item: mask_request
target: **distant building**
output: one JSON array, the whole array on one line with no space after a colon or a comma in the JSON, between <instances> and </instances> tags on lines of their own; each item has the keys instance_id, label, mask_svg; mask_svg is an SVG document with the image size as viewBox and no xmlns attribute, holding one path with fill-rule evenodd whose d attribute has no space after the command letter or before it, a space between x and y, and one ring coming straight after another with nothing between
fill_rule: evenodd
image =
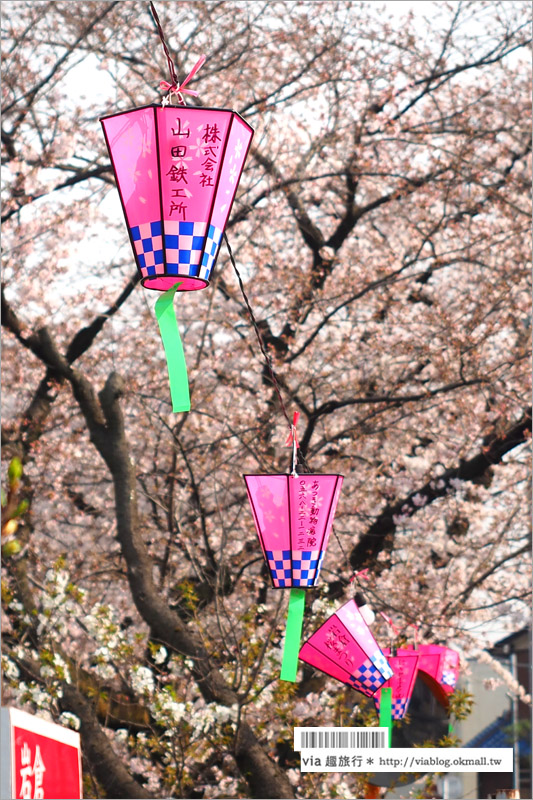
<instances>
[{"instance_id":1,"label":"distant building","mask_svg":"<svg viewBox=\"0 0 533 800\"><path fill-rule=\"evenodd\" d=\"M520 798L526 800L533 798L531 771L531 707L511 695L510 688L503 684L493 689L485 688L484 682L488 679L498 679L498 675L490 665L476 660L468 661L468 669L461 673L458 687L471 693L474 699L474 709L466 720L453 723L453 729L462 742L461 747L479 747L494 748L513 747L515 751L515 773L449 773L436 778L433 797L449 800L490 800L494 798ZM496 643L488 652L502 664L531 695L531 629L525 628ZM394 785L384 794L387 800L409 797L415 788L422 785L421 781L407 786ZM410 746L406 741L395 746Z\"/></svg>"},{"instance_id":2,"label":"distant building","mask_svg":"<svg viewBox=\"0 0 533 800\"><path fill-rule=\"evenodd\" d=\"M480 773L478 777L479 797L498 797L498 790L508 790L507 797L532 798L532 762L531 707L514 696L509 699L509 709L493 724L492 728L484 731L487 744L472 744L472 746L505 747L513 746L515 753L515 773L507 776L510 780L510 785L494 785L495 774ZM488 652L503 663L528 694L531 694L531 669L532 665L531 652L531 628L525 628L496 643ZM502 739L504 744L491 744Z\"/></svg>"},{"instance_id":3,"label":"distant building","mask_svg":"<svg viewBox=\"0 0 533 800\"><path fill-rule=\"evenodd\" d=\"M482 682L487 678L499 678L489 664L470 662L471 675L467 676L462 688L466 688L474 696L475 704L473 712L464 722L457 726L457 731L463 742L463 747L476 747L493 748L514 747L514 773L463 773L460 777L464 794L459 797L487 800L494 798L519 798L523 800L532 798L531 761L531 707L513 696L508 687L503 685L494 690L485 689ZM525 628L496 643L488 652L502 664L524 688L527 693L531 694L531 629Z\"/></svg>"}]
</instances>

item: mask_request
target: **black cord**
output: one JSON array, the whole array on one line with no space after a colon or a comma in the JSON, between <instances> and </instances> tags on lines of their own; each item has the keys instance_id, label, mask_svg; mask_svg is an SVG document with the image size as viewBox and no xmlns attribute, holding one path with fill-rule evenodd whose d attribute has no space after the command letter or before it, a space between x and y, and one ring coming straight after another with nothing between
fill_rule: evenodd
<instances>
[{"instance_id":1,"label":"black cord","mask_svg":"<svg viewBox=\"0 0 533 800\"><path fill-rule=\"evenodd\" d=\"M157 28L158 33L162 43L167 60L171 77L172 83L173 84L171 88L176 89L178 85L178 78L173 61L170 55L164 36L160 21L158 15L152 2L150 2L149 6L153 18Z\"/></svg>"},{"instance_id":2,"label":"black cord","mask_svg":"<svg viewBox=\"0 0 533 800\"><path fill-rule=\"evenodd\" d=\"M231 262L238 279L240 289L244 299L262 353L265 359L270 378L279 399L282 411L289 427L292 431L292 424L286 409L278 382L273 369L271 357L265 349L262 337L253 311L245 291L241 276L237 266L225 231L223 235Z\"/></svg>"}]
</instances>

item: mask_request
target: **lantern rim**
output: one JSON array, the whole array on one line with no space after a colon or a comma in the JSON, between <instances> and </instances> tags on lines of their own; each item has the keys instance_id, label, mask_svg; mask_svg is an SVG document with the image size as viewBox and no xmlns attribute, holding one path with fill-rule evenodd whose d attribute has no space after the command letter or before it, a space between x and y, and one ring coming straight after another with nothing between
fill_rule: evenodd
<instances>
[{"instance_id":1,"label":"lantern rim","mask_svg":"<svg viewBox=\"0 0 533 800\"><path fill-rule=\"evenodd\" d=\"M156 275L154 276L148 276L141 278L140 282L143 288L159 292L163 292L176 286L176 292L186 292L203 290L210 285L210 281L196 276L164 275ZM148 285L148 282L155 282L155 281L170 278L175 279L175 283L171 287L162 288ZM181 289L180 287L184 280L196 282L201 285Z\"/></svg>"},{"instance_id":2,"label":"lantern rim","mask_svg":"<svg viewBox=\"0 0 533 800\"><path fill-rule=\"evenodd\" d=\"M162 104L152 103L131 107L127 109L99 117L100 122L122 115L148 108L161 109L170 109L175 111L181 109L185 109L195 111L215 111L235 114L254 134L256 130L244 119L238 111L228 108L205 106L193 106L189 105L179 106L163 106Z\"/></svg>"},{"instance_id":3,"label":"lantern rim","mask_svg":"<svg viewBox=\"0 0 533 800\"><path fill-rule=\"evenodd\" d=\"M178 281L182 284L178 291L196 291L206 288L218 258L225 228L231 212L239 183L255 130L236 110L223 108L196 106L170 106L154 103L148 103L98 117L103 130L136 264L143 288L162 291L173 287ZM213 188L201 213L202 219L192 223L192 230L181 230L182 223L190 227L191 220L170 220L171 209L169 213L164 213L159 130L172 122L175 116L189 111L197 113L201 117L218 115L220 124L224 123L225 130L220 167L213 182L209 184ZM146 208L128 209L123 184L124 175L120 173L116 162L115 145L110 139L111 131L122 127L125 131L130 124L137 125L140 118L155 138L157 164L153 163L152 168L157 174L149 191L155 192L152 202L158 213L156 218L146 219ZM241 134L247 142L243 152L241 138L237 139L237 144L241 142L239 161L239 180L230 180L234 185L232 190L229 185L226 194L232 194L218 213L221 219L214 223L215 202L219 192L222 169L228 143L235 129L237 138ZM183 258L175 251L180 249L176 237L178 225L187 242ZM167 108L173 108L174 116L169 117L164 113ZM155 254L145 260L145 254L155 250ZM123 124L120 120L121 116L127 117ZM194 116L189 124L194 124ZM169 274L169 263L172 268Z\"/></svg>"}]
</instances>

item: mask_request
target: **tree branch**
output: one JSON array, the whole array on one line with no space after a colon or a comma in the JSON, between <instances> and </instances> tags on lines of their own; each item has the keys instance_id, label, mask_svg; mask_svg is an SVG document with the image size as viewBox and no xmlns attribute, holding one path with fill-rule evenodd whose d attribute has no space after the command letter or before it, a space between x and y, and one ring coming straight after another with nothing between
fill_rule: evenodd
<instances>
[{"instance_id":1,"label":"tree branch","mask_svg":"<svg viewBox=\"0 0 533 800\"><path fill-rule=\"evenodd\" d=\"M102 730L98 722L93 706L83 696L73 684L64 683L62 696L59 701L60 709L72 712L79 718L81 723L80 732L84 754L88 759L96 777L105 790L108 797L117 798L153 798L154 796L132 777L121 760L115 753L108 738Z\"/></svg>"},{"instance_id":2,"label":"tree branch","mask_svg":"<svg viewBox=\"0 0 533 800\"><path fill-rule=\"evenodd\" d=\"M17 441L10 440L8 436L4 437L4 444L15 450L23 462L26 458L31 445L40 438L53 403L57 395L56 389L65 381L65 376L47 364L46 374L39 384L29 405L22 416L23 419ZM107 310L96 316L92 322L77 332L68 345L65 357L66 363L71 364L87 352L106 323L124 304L139 281L138 273L134 272L117 298ZM3 283L1 289L1 307L2 325L8 330L28 349L46 363L40 348L38 337L34 335L25 336L23 326L5 296Z\"/></svg>"},{"instance_id":3,"label":"tree branch","mask_svg":"<svg viewBox=\"0 0 533 800\"><path fill-rule=\"evenodd\" d=\"M391 553L395 532L400 519L407 519L414 515L419 509L428 505L438 498L445 496L454 490L453 482L458 481L474 481L483 475L487 469L501 462L505 454L526 441L529 437L532 427L531 409L527 409L519 422L510 427L502 436L494 436L479 453L457 467L448 469L441 475L430 480L422 487L410 493L407 497L385 507L367 531L361 537L350 553L350 564L355 571L369 566L373 571L379 571L379 566L376 562L377 555L383 551Z\"/></svg>"},{"instance_id":4,"label":"tree branch","mask_svg":"<svg viewBox=\"0 0 533 800\"><path fill-rule=\"evenodd\" d=\"M137 609L149 627L153 638L176 652L194 660L193 674L205 699L230 706L239 705L239 698L215 666L200 637L190 629L168 605L154 583L152 564L138 525L135 478L135 469L129 453L120 401L123 390L123 379L115 373L111 374L98 398L88 380L72 368L58 352L47 331L42 328L39 339L42 356L71 384L74 395L86 420L92 442L110 470L114 484L117 536L126 563L130 590ZM237 763L248 782L253 796L267 798L290 798L294 796L292 787L284 772L266 755L248 724L242 720L236 734L234 755Z\"/></svg>"}]
</instances>

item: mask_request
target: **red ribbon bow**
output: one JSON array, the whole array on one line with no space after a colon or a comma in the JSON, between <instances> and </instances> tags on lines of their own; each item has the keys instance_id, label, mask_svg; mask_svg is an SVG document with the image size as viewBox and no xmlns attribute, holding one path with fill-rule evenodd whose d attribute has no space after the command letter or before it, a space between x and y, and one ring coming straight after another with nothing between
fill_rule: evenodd
<instances>
[{"instance_id":1,"label":"red ribbon bow","mask_svg":"<svg viewBox=\"0 0 533 800\"><path fill-rule=\"evenodd\" d=\"M352 575L349 582L351 583L356 579L362 578L362 579L366 580L370 580L370 576L368 574L369 568L364 568L363 570L357 571Z\"/></svg>"},{"instance_id":2,"label":"red ribbon bow","mask_svg":"<svg viewBox=\"0 0 533 800\"><path fill-rule=\"evenodd\" d=\"M206 61L206 56L202 55L189 74L181 84L170 84L169 82L162 80L159 86L162 91L168 91L171 95L173 94L177 96L179 101L183 102L178 95L182 94L186 94L197 97L199 92L185 88L186 86L196 73Z\"/></svg>"},{"instance_id":3,"label":"red ribbon bow","mask_svg":"<svg viewBox=\"0 0 533 800\"><path fill-rule=\"evenodd\" d=\"M399 632L398 628L397 628L389 617L381 611L379 613L388 624L391 628L393 632L397 637L399 633Z\"/></svg>"},{"instance_id":4,"label":"red ribbon bow","mask_svg":"<svg viewBox=\"0 0 533 800\"><path fill-rule=\"evenodd\" d=\"M295 443L298 449L299 445L297 437L296 426L300 415L299 412L294 412L293 416L293 420L290 431L285 442L285 446L291 446Z\"/></svg>"}]
</instances>

